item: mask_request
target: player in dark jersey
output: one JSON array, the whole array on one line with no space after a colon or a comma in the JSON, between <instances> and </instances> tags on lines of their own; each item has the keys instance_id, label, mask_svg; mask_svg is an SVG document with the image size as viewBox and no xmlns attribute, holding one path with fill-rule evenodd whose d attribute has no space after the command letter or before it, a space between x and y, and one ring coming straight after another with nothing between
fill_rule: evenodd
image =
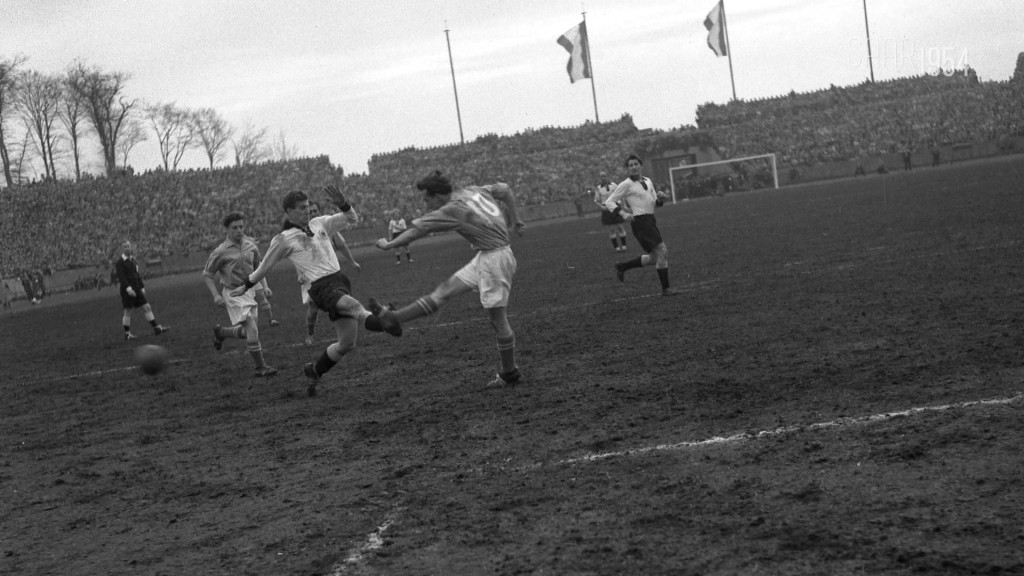
<instances>
[{"instance_id":1,"label":"player in dark jersey","mask_svg":"<svg viewBox=\"0 0 1024 576\"><path fill-rule=\"evenodd\" d=\"M496 200L504 204L516 233L522 236L524 224L519 217L514 195L508 184L500 183L483 186L470 186L456 190L439 171L417 182L416 188L424 193L423 198L430 212L414 220L409 228L392 241L382 237L375 243L379 249L388 250L404 246L433 232L454 230L466 239L477 252L472 260L428 294L394 311L383 309L371 298L370 308L387 328L435 313L452 297L473 290L479 293L482 306L486 309L495 334L500 363L498 374L486 386L493 387L516 383L521 377L515 358L515 335L508 321L506 310L517 263L510 246L510 239L505 217Z\"/></svg>"}]
</instances>

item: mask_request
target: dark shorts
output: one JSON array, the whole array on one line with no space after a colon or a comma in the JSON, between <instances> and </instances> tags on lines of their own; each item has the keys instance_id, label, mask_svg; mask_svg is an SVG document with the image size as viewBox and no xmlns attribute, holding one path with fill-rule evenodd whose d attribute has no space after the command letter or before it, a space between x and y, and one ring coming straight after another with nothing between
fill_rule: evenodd
<instances>
[{"instance_id":1,"label":"dark shorts","mask_svg":"<svg viewBox=\"0 0 1024 576\"><path fill-rule=\"evenodd\" d=\"M136 296L130 296L127 292L125 287L121 287L120 291L120 295L123 309L131 309L145 306L148 302L146 296L142 293L141 289L136 291Z\"/></svg>"},{"instance_id":2,"label":"dark shorts","mask_svg":"<svg viewBox=\"0 0 1024 576\"><path fill-rule=\"evenodd\" d=\"M601 217L601 224L607 226L619 224L623 223L624 221L623 217L618 213L614 213L610 211L606 210L602 210Z\"/></svg>"},{"instance_id":3,"label":"dark shorts","mask_svg":"<svg viewBox=\"0 0 1024 576\"><path fill-rule=\"evenodd\" d=\"M645 253L650 253L663 241L654 215L636 215L631 223L631 230L636 239Z\"/></svg>"},{"instance_id":4,"label":"dark shorts","mask_svg":"<svg viewBox=\"0 0 1024 576\"><path fill-rule=\"evenodd\" d=\"M342 297L350 294L351 290L350 280L342 272L338 271L313 282L308 292L311 300L320 309L328 312L330 320L334 321L343 318L355 318L350 314L337 312L337 303Z\"/></svg>"},{"instance_id":5,"label":"dark shorts","mask_svg":"<svg viewBox=\"0 0 1024 576\"><path fill-rule=\"evenodd\" d=\"M390 232L390 239L393 240L400 236L404 231L401 231L397 232Z\"/></svg>"}]
</instances>

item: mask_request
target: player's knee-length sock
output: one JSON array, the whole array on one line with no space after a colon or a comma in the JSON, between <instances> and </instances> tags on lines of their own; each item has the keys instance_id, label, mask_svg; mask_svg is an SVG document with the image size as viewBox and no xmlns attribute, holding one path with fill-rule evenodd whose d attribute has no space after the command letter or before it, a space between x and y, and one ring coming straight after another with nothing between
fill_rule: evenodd
<instances>
[{"instance_id":1,"label":"player's knee-length sock","mask_svg":"<svg viewBox=\"0 0 1024 576\"><path fill-rule=\"evenodd\" d=\"M431 296L425 296L418 299L414 302L395 311L395 316L398 321L403 323L425 316L435 313L441 307Z\"/></svg>"},{"instance_id":2,"label":"player's knee-length sock","mask_svg":"<svg viewBox=\"0 0 1024 576\"><path fill-rule=\"evenodd\" d=\"M663 289L669 289L669 282L668 267L665 268L658 268L657 272L661 285Z\"/></svg>"},{"instance_id":3,"label":"player's knee-length sock","mask_svg":"<svg viewBox=\"0 0 1024 576\"><path fill-rule=\"evenodd\" d=\"M333 343L323 352L314 364L314 368L318 376L321 376L327 372L342 359L345 354L342 350L341 346L337 343Z\"/></svg>"},{"instance_id":4,"label":"player's knee-length sock","mask_svg":"<svg viewBox=\"0 0 1024 576\"><path fill-rule=\"evenodd\" d=\"M515 336L513 332L506 336L497 336L496 341L500 359L501 367L501 374L509 373L516 369L516 360L515 362L516 351Z\"/></svg>"},{"instance_id":5,"label":"player's knee-length sock","mask_svg":"<svg viewBox=\"0 0 1024 576\"><path fill-rule=\"evenodd\" d=\"M644 265L642 260L643 256L624 262L620 263L619 266L623 271L628 270L634 268L638 268Z\"/></svg>"}]
</instances>

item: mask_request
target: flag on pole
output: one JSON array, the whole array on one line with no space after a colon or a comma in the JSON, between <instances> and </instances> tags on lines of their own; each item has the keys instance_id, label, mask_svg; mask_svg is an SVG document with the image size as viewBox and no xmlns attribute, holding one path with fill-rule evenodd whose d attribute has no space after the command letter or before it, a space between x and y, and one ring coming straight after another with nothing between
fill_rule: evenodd
<instances>
[{"instance_id":1,"label":"flag on pole","mask_svg":"<svg viewBox=\"0 0 1024 576\"><path fill-rule=\"evenodd\" d=\"M589 48L585 20L566 32L558 38L557 43L566 49L570 54L567 69L571 83L586 78L592 78L590 67Z\"/></svg>"},{"instance_id":2,"label":"flag on pole","mask_svg":"<svg viewBox=\"0 0 1024 576\"><path fill-rule=\"evenodd\" d=\"M724 9L723 2L720 0L707 16L704 22L704 26L709 31L708 36L707 43L711 50L719 57L728 55L723 22L724 18Z\"/></svg>"}]
</instances>

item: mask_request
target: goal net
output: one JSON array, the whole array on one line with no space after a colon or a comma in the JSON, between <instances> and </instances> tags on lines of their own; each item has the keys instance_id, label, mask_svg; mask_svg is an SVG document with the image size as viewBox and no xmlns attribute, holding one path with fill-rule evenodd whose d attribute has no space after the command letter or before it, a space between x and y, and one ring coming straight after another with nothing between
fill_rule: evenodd
<instances>
[{"instance_id":1,"label":"goal net","mask_svg":"<svg viewBox=\"0 0 1024 576\"><path fill-rule=\"evenodd\" d=\"M721 196L728 192L772 188L778 188L778 177L775 153L695 164L682 164L669 168L671 191L673 203L682 200L710 196Z\"/></svg>"}]
</instances>

